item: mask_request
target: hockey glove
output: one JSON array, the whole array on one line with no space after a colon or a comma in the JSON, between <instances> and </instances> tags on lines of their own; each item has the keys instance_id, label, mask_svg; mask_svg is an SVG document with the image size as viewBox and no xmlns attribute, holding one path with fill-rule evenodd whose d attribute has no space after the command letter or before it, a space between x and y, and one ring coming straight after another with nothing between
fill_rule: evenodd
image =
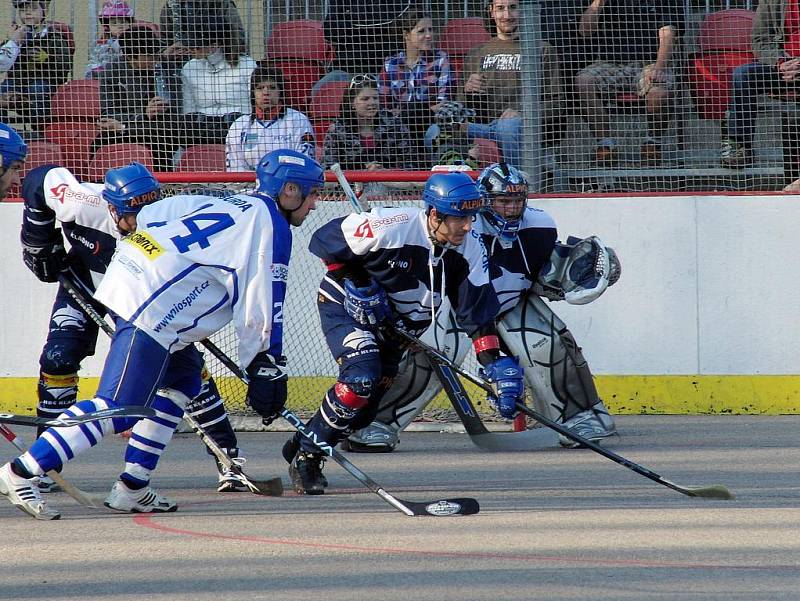
<instances>
[{"instance_id":1,"label":"hockey glove","mask_svg":"<svg viewBox=\"0 0 800 601\"><path fill-rule=\"evenodd\" d=\"M440 128L450 128L455 125L463 123L470 119L475 117L476 114L474 110L466 108L462 103L454 101L446 101L439 104L435 112L435 119Z\"/></svg>"},{"instance_id":2,"label":"hockey glove","mask_svg":"<svg viewBox=\"0 0 800 601\"><path fill-rule=\"evenodd\" d=\"M246 403L254 409L262 418L263 425L269 425L284 407L287 399L287 375L285 371L286 358L282 356L275 359L266 352L261 352L255 357L246 370L249 380Z\"/></svg>"},{"instance_id":3,"label":"hockey glove","mask_svg":"<svg viewBox=\"0 0 800 601\"><path fill-rule=\"evenodd\" d=\"M349 279L344 279L344 307L347 313L358 323L367 327L375 327L393 315L385 292L377 283L371 282L368 286L359 288Z\"/></svg>"},{"instance_id":4,"label":"hockey glove","mask_svg":"<svg viewBox=\"0 0 800 601\"><path fill-rule=\"evenodd\" d=\"M24 235L21 237L23 258L24 263L40 281L50 283L58 281L58 275L66 269L66 253L60 228L55 229L50 241L44 244L35 245L26 243Z\"/></svg>"},{"instance_id":5,"label":"hockey glove","mask_svg":"<svg viewBox=\"0 0 800 601\"><path fill-rule=\"evenodd\" d=\"M515 404L523 400L524 390L523 372L516 357L501 357L487 366L481 373L493 386L496 395L487 398L501 416L507 419L512 419L516 412Z\"/></svg>"}]
</instances>

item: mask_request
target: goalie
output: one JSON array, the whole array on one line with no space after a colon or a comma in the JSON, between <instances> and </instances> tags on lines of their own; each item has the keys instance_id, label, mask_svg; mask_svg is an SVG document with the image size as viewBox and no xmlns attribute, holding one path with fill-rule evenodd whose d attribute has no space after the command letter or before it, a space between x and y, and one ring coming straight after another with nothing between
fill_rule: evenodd
<instances>
[{"instance_id":1,"label":"goalie","mask_svg":"<svg viewBox=\"0 0 800 601\"><path fill-rule=\"evenodd\" d=\"M529 184L522 172L504 163L496 163L486 168L478 178L478 184L488 201L474 225L486 247L490 263L490 274L500 305L497 327L504 349L510 355L519 357L537 411L565 425L577 434L595 442L616 434L614 421L597 392L589 367L569 329L541 297L552 301L563 300L571 304L586 304L597 298L620 277L620 265L615 253L594 236L583 240L569 237L566 244L558 242L555 221L545 211L525 206ZM382 400L375 422L349 436L343 446L354 452L391 452L399 442L399 434L442 389L423 352L409 353L404 357L395 386ZM463 335L450 314L440 311L441 317L422 338L460 364L468 351ZM578 444L561 435L558 439L563 446L572 447Z\"/></svg>"}]
</instances>

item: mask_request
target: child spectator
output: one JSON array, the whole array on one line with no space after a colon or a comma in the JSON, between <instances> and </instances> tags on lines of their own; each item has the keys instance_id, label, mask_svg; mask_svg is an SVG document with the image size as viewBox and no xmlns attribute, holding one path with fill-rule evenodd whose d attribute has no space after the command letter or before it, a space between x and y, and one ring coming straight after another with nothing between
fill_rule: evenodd
<instances>
[{"instance_id":1,"label":"child spectator","mask_svg":"<svg viewBox=\"0 0 800 601\"><path fill-rule=\"evenodd\" d=\"M120 58L122 54L119 43L119 37L130 28L134 21L134 11L125 1L121 0L106 1L99 14L100 34L90 54L89 61L85 75L85 79L94 79L98 73Z\"/></svg>"},{"instance_id":2,"label":"child spectator","mask_svg":"<svg viewBox=\"0 0 800 601\"><path fill-rule=\"evenodd\" d=\"M242 116L231 125L226 140L227 171L253 171L263 156L272 150L283 149L291 149L305 154L314 160L316 147L312 125L306 115L284 105L284 78L281 69L261 64L253 72L250 79L250 114Z\"/></svg>"},{"instance_id":3,"label":"child spectator","mask_svg":"<svg viewBox=\"0 0 800 601\"><path fill-rule=\"evenodd\" d=\"M339 117L332 123L325 138L323 156L326 167L338 161L342 168L355 170L396 169L408 168L410 164L410 132L400 119L387 112L380 111L376 78L370 75L358 75L352 78L349 88L342 100Z\"/></svg>"},{"instance_id":4,"label":"child spectator","mask_svg":"<svg viewBox=\"0 0 800 601\"><path fill-rule=\"evenodd\" d=\"M60 32L51 30L45 23L45 3L40 1L14 0L14 6L18 12L17 19L12 23L10 39L0 47L0 73L6 73L6 78L0 85L0 109L10 109L29 119L34 128L40 129L49 118L51 98L57 87L69 79L72 66L69 42ZM0 112L0 118L5 121L5 116Z\"/></svg>"},{"instance_id":5,"label":"child spectator","mask_svg":"<svg viewBox=\"0 0 800 601\"><path fill-rule=\"evenodd\" d=\"M425 132L434 121L434 112L441 103L450 99L452 80L449 59L446 53L435 48L432 17L422 10L411 10L404 15L400 22L405 49L386 59L379 80L379 93L382 107L401 119L411 132L415 167L428 168L423 141Z\"/></svg>"}]
</instances>

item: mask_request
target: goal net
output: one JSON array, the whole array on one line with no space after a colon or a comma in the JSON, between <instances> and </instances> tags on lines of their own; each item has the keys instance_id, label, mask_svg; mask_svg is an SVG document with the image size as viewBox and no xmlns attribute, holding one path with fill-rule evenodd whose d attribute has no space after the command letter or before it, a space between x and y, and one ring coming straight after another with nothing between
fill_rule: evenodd
<instances>
[{"instance_id":1,"label":"goal net","mask_svg":"<svg viewBox=\"0 0 800 601\"><path fill-rule=\"evenodd\" d=\"M324 272L322 262L307 251L311 234L329 220L349 214L353 210L336 182L326 184L322 199L301 227L293 228L293 249L290 264L290 276L284 308L284 352L288 360L288 406L297 412L316 411L326 390L335 382L338 368L328 349L320 324L316 307L317 289ZM167 202L170 196L191 193L213 195L227 195L253 190L253 174L188 173L160 175ZM425 174L421 173L416 177L422 181L357 181L369 178L354 174L352 183L365 209L378 206L389 207L421 206L420 196ZM229 412L233 415L255 416L246 403L246 386L217 359L205 351L206 363L219 388ZM230 324L209 339L238 364L238 338ZM439 395L424 413L421 419L453 418L446 397ZM471 388L472 402L478 402L486 395ZM465 366L473 372L477 370L477 363L470 357ZM409 175L402 179L412 179Z\"/></svg>"}]
</instances>

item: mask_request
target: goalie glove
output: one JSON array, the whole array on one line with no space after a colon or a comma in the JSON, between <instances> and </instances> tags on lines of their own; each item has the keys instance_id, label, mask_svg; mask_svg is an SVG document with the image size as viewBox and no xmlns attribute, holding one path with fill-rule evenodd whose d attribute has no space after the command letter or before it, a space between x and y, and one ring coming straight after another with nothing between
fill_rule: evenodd
<instances>
[{"instance_id":1,"label":"goalie glove","mask_svg":"<svg viewBox=\"0 0 800 601\"><path fill-rule=\"evenodd\" d=\"M496 410L503 418L512 419L516 413L516 403L523 401L524 389L523 372L516 357L500 357L488 365L485 369L481 370L481 375L490 382L495 390L495 396L489 395L488 400Z\"/></svg>"},{"instance_id":2,"label":"goalie glove","mask_svg":"<svg viewBox=\"0 0 800 601\"><path fill-rule=\"evenodd\" d=\"M246 370L249 379L246 401L262 418L263 425L269 425L284 407L287 399L287 375L285 371L286 357L280 356L276 359L266 352L261 352L255 357Z\"/></svg>"},{"instance_id":3,"label":"goalie glove","mask_svg":"<svg viewBox=\"0 0 800 601\"><path fill-rule=\"evenodd\" d=\"M378 284L373 281L366 287L357 287L351 279L344 279L344 307L347 313L358 323L367 327L376 327L393 315L385 291Z\"/></svg>"},{"instance_id":4,"label":"goalie glove","mask_svg":"<svg viewBox=\"0 0 800 601\"><path fill-rule=\"evenodd\" d=\"M543 267L533 288L533 292L550 300L565 300L569 303L577 305L586 304L596 299L611 285L619 279L621 272L621 265L615 252L604 245L598 237L594 236L583 239L569 236L566 243L557 243L547 264Z\"/></svg>"},{"instance_id":5,"label":"goalie glove","mask_svg":"<svg viewBox=\"0 0 800 601\"><path fill-rule=\"evenodd\" d=\"M66 261L67 257L60 228L55 229L49 241L43 244L30 244L26 242L24 233L21 237L23 261L28 268L40 281L48 283L57 282L59 274L66 270Z\"/></svg>"}]
</instances>

